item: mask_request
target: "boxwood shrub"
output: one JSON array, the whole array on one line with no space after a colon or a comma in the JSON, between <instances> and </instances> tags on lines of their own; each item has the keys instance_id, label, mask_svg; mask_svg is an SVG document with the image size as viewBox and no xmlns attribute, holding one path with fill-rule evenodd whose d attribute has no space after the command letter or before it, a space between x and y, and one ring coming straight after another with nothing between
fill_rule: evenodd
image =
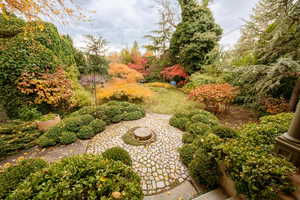
<instances>
[{"instance_id":1,"label":"boxwood shrub","mask_svg":"<svg viewBox=\"0 0 300 200\"><path fill-rule=\"evenodd\" d=\"M102 156L105 158L117 161L120 161L127 165L131 166L132 165L132 161L130 156L128 152L122 148L120 147L114 147L109 149L108 149L102 153Z\"/></svg>"},{"instance_id":2,"label":"boxwood shrub","mask_svg":"<svg viewBox=\"0 0 300 200\"><path fill-rule=\"evenodd\" d=\"M100 119L96 119L92 121L89 125L89 126L93 128L96 133L99 133L103 131L104 130L105 130L106 123L104 123L106 122Z\"/></svg>"},{"instance_id":3,"label":"boxwood shrub","mask_svg":"<svg viewBox=\"0 0 300 200\"><path fill-rule=\"evenodd\" d=\"M60 138L60 143L65 145L73 143L77 140L77 136L76 135L74 132L70 132L64 131L66 132L62 132Z\"/></svg>"},{"instance_id":4,"label":"boxwood shrub","mask_svg":"<svg viewBox=\"0 0 300 200\"><path fill-rule=\"evenodd\" d=\"M226 172L235 182L238 193L245 195L247 199L259 200L264 199L273 200L278 199L278 192L292 192L294 188L288 176L296 172L296 168L283 157L273 154L272 151L276 136L280 135L287 131L292 118L291 114L284 113L277 115L264 117L260 119L260 123L251 123L243 127L237 135L236 130L228 129L227 127L217 126L205 135L201 135L195 136L192 143L185 144L179 150L181 159L188 169L193 178L199 183L205 184L210 188L217 187L219 175L218 167L219 163L225 163Z\"/></svg>"},{"instance_id":5,"label":"boxwood shrub","mask_svg":"<svg viewBox=\"0 0 300 200\"><path fill-rule=\"evenodd\" d=\"M170 125L175 127L183 131L186 131L196 135L200 134L204 134L213 127L218 125L218 119L212 114L206 111L202 110L196 110L194 111L188 112L175 114L169 121Z\"/></svg>"},{"instance_id":6,"label":"boxwood shrub","mask_svg":"<svg viewBox=\"0 0 300 200\"><path fill-rule=\"evenodd\" d=\"M17 186L31 174L40 170L48 166L47 162L43 160L39 159L29 159L21 161L17 164L17 165L9 167L2 172L0 174L0 199L5 199L8 195L10 193L17 188Z\"/></svg>"},{"instance_id":7,"label":"boxwood shrub","mask_svg":"<svg viewBox=\"0 0 300 200\"><path fill-rule=\"evenodd\" d=\"M66 158L56 163L52 164L48 167L28 176L25 180L18 185L15 190L8 194L9 198L7 199L98 199L113 200L112 192L118 192L121 194L121 199L128 200L143 200L143 195L140 183L140 178L129 166L125 165L121 162L111 160L103 159L103 157L98 155L86 155L83 155Z\"/></svg>"},{"instance_id":8,"label":"boxwood shrub","mask_svg":"<svg viewBox=\"0 0 300 200\"><path fill-rule=\"evenodd\" d=\"M79 131L78 133L77 131L77 137L80 139L89 139L93 137L96 133L94 129L92 128L94 127L88 126L82 126Z\"/></svg>"}]
</instances>

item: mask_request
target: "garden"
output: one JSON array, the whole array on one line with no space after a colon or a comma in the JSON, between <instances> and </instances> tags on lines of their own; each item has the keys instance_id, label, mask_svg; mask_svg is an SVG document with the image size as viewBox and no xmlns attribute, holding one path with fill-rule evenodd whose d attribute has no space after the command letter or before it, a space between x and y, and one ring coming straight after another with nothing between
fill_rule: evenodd
<instances>
[{"instance_id":1,"label":"garden","mask_svg":"<svg viewBox=\"0 0 300 200\"><path fill-rule=\"evenodd\" d=\"M277 151L278 138L292 130L292 121L296 118L300 92L299 76L300 72L299 50L300 2L283 0L259 0L255 7L250 18L241 29L241 36L235 46L228 50L221 48L220 40L225 34L217 23L211 9L212 1L180 0L176 1L158 0L158 28L145 37L149 43L143 46L136 41L130 46L110 53L107 49L111 43L98 34L85 35L84 49L76 47L74 37L62 34L59 26L49 22L61 18L86 18L74 1L14 1L0 1L0 200L45 199L158 200L163 199L174 200L199 198L217 190L223 193L223 200L232 197L243 200L299 199L299 163Z\"/></svg>"}]
</instances>

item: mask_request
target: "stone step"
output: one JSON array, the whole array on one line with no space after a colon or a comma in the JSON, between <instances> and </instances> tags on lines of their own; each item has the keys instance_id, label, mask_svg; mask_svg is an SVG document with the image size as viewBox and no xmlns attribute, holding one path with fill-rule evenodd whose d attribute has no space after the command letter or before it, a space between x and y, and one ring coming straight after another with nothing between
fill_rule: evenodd
<instances>
[{"instance_id":1,"label":"stone step","mask_svg":"<svg viewBox=\"0 0 300 200\"><path fill-rule=\"evenodd\" d=\"M226 200L228 197L223 191L222 189L218 189L214 190L199 196L199 197L194 198L193 200Z\"/></svg>"}]
</instances>

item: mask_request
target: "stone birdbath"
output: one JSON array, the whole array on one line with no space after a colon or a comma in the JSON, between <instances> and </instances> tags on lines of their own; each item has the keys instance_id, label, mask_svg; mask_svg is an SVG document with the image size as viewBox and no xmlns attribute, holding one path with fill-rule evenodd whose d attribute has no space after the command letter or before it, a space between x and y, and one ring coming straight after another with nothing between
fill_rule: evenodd
<instances>
[{"instance_id":1,"label":"stone birdbath","mask_svg":"<svg viewBox=\"0 0 300 200\"><path fill-rule=\"evenodd\" d=\"M134 137L138 140L141 141L145 141L151 139L153 135L153 131L151 129L144 127L140 127L142 128L137 128L133 133Z\"/></svg>"}]
</instances>

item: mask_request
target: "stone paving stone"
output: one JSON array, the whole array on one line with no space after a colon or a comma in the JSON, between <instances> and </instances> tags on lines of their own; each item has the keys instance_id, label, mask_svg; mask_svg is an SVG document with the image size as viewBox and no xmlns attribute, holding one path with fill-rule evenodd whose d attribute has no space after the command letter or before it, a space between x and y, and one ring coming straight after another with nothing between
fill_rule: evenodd
<instances>
[{"instance_id":1,"label":"stone paving stone","mask_svg":"<svg viewBox=\"0 0 300 200\"><path fill-rule=\"evenodd\" d=\"M180 161L177 149L182 146L182 132L179 130L169 125L170 115L151 114L147 114L145 118L135 121L121 122L121 123L108 126L105 131L93 138L88 145L87 149L87 153L99 154L109 148L118 146L123 148L128 151L133 161L133 170L141 176L143 190L145 195L151 195L168 190L185 181L188 173L186 168ZM155 132L156 136L156 141L147 146L133 146L123 143L122 136L129 130L135 127L144 127L149 128Z\"/></svg>"}]
</instances>

